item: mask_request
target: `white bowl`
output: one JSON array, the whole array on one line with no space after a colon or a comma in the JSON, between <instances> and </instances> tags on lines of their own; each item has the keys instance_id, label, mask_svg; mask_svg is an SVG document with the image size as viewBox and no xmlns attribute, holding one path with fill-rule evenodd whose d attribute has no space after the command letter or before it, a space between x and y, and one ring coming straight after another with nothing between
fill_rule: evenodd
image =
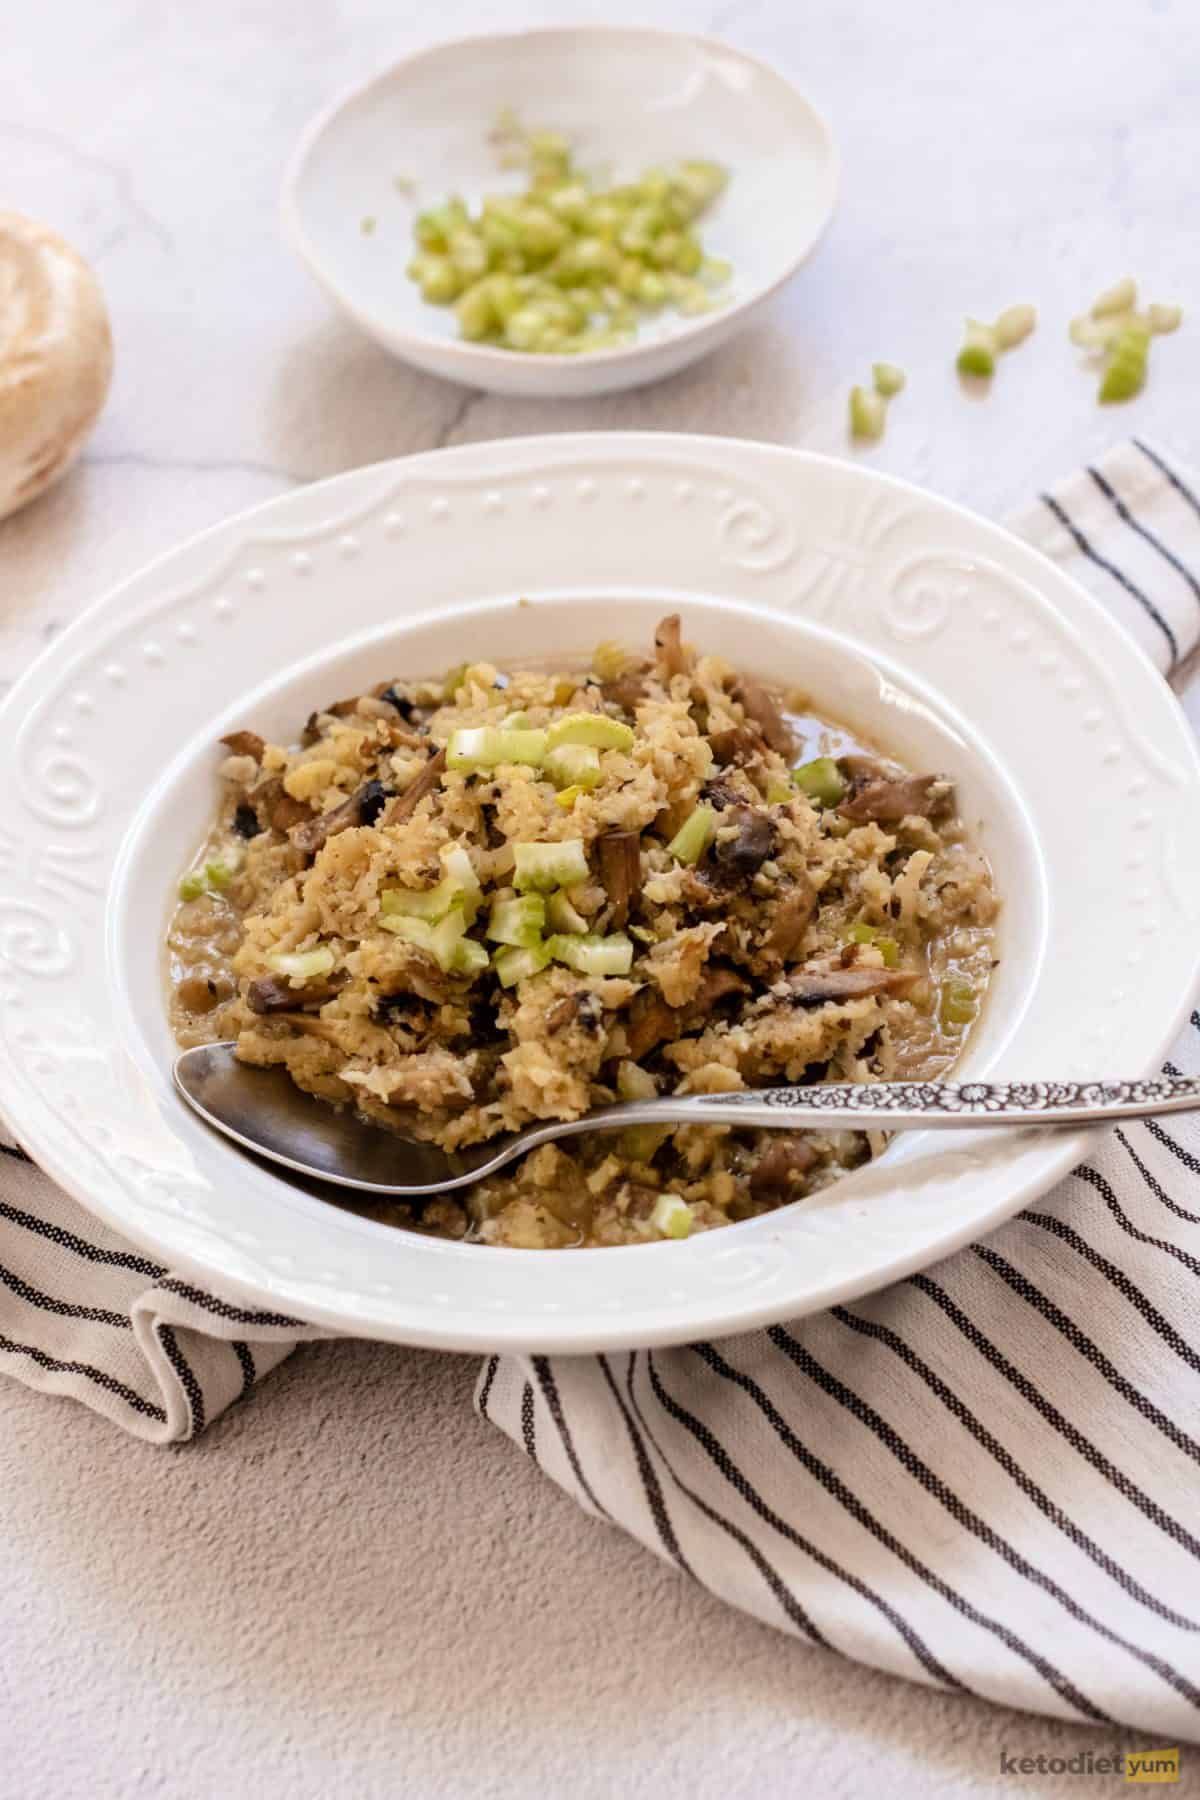
<instances>
[{"instance_id":1,"label":"white bowl","mask_svg":"<svg viewBox=\"0 0 1200 1800\"><path fill-rule=\"evenodd\" d=\"M739 51L705 38L649 29L590 27L536 30L463 39L417 53L336 101L308 127L286 171L281 199L284 234L336 305L386 348L430 373L492 392L547 397L593 395L633 387L677 371L732 337L802 264L830 220L837 188L837 158L828 128L816 110L779 73ZM487 132L507 105L526 123L568 133L583 166L610 168L618 180L689 154L718 160L732 171L727 190L702 223L705 247L735 265L727 305L692 320L668 312L644 322L635 344L574 357L514 352L460 340L454 308L428 305L406 275L415 211L458 191L474 205L484 193L520 185L520 177L500 171ZM416 182L416 199L397 191L397 176Z\"/></svg>"},{"instance_id":2,"label":"white bowl","mask_svg":"<svg viewBox=\"0 0 1200 1800\"><path fill-rule=\"evenodd\" d=\"M1200 757L1168 687L1106 613L1067 577L999 528L867 468L762 445L659 434L566 434L465 447L368 468L288 494L184 545L111 594L52 645L0 709L0 782L8 799L0 842L0 1110L53 1177L132 1240L222 1292L352 1333L465 1350L577 1351L693 1340L804 1314L900 1277L992 1228L1069 1169L1082 1151L1078 1133L905 1133L880 1160L809 1201L684 1242L586 1251L516 1251L430 1240L365 1219L300 1188L207 1130L172 1093L161 945L176 879L214 807L218 733L240 724L287 735L318 701L382 676L439 671L472 655L517 659L586 651L601 637L648 643L656 617L678 607L690 639L796 686L912 763L949 771L1004 899L995 984L963 1068L999 1078L1138 1076L1156 1065L1186 1013L1200 961Z\"/></svg>"}]
</instances>

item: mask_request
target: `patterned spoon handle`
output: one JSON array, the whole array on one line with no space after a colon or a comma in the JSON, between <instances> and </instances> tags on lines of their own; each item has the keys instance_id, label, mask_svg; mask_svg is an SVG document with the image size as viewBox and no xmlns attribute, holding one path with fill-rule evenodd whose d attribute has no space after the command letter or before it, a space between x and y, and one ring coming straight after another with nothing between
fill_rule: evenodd
<instances>
[{"instance_id":1,"label":"patterned spoon handle","mask_svg":"<svg viewBox=\"0 0 1200 1800\"><path fill-rule=\"evenodd\" d=\"M834 1127L861 1128L1082 1125L1200 1108L1200 1079L1173 1077L1125 1081L1057 1082L1045 1081L1009 1082L824 1084L780 1087L636 1103L622 1109L628 1123L666 1119L790 1128Z\"/></svg>"}]
</instances>

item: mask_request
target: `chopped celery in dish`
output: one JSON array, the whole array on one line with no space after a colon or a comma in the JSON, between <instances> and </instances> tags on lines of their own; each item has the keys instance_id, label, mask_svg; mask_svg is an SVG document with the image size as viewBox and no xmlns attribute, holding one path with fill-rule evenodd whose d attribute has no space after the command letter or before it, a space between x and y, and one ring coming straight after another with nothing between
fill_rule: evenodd
<instances>
[{"instance_id":1,"label":"chopped celery in dish","mask_svg":"<svg viewBox=\"0 0 1200 1800\"><path fill-rule=\"evenodd\" d=\"M588 867L586 851L582 840L577 838L548 843L517 843L513 847L515 869L514 884L519 890L534 889L546 891L559 887L570 887L587 879Z\"/></svg>"},{"instance_id":2,"label":"chopped celery in dish","mask_svg":"<svg viewBox=\"0 0 1200 1800\"><path fill-rule=\"evenodd\" d=\"M835 759L828 757L818 757L800 766L793 771L793 780L796 786L824 807L834 807L845 797L847 783Z\"/></svg>"},{"instance_id":3,"label":"chopped celery in dish","mask_svg":"<svg viewBox=\"0 0 1200 1800\"><path fill-rule=\"evenodd\" d=\"M682 863L696 864L708 846L716 827L716 816L714 808L709 803L702 803L695 808L667 846L669 853Z\"/></svg>"},{"instance_id":4,"label":"chopped celery in dish","mask_svg":"<svg viewBox=\"0 0 1200 1800\"><path fill-rule=\"evenodd\" d=\"M688 316L712 309L733 273L730 263L707 254L695 227L726 185L726 171L711 161L696 159L644 172L636 182L605 186L575 167L568 141L558 133L528 132L509 122L493 138L506 146L509 166L524 166L528 184L522 193L490 193L474 213L458 195L419 213L414 222L415 251L406 272L429 304L454 306L461 337L524 353L576 354L629 342L641 319L669 305Z\"/></svg>"}]
</instances>

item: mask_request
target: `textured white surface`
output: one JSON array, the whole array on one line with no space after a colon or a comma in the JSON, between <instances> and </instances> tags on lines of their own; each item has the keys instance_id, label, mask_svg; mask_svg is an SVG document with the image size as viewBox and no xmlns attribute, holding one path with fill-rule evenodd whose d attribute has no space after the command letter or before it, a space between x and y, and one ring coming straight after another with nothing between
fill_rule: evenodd
<instances>
[{"instance_id":1,"label":"textured white surface","mask_svg":"<svg viewBox=\"0 0 1200 1800\"><path fill-rule=\"evenodd\" d=\"M274 0L171 9L52 0L8 33L0 133L6 203L45 217L97 260L113 313L119 360L113 398L83 466L58 490L0 529L0 681L101 589L190 531L300 480L432 444L537 430L621 425L722 431L840 451L846 387L879 355L910 369L877 462L995 514L1132 428L1197 461L1200 317L1158 348L1150 390L1132 409L1102 414L1060 333L1070 312L1126 268L1186 305L1184 222L1194 167L1200 16L1186 0L1006 8L928 0L918 8L867 0L802 13L764 0L644 4L643 19L712 29L786 64L830 116L845 156L844 202L829 239L766 324L668 385L601 402L556 404L481 399L406 371L336 322L275 239L275 183L294 134L329 93L425 39L431 28L360 0L295 9ZM1113 1747L1095 1734L928 1693L802 1648L726 1610L578 1511L470 1413L468 1363L368 1346L330 1345L306 1351L195 1447L173 1455L141 1448L71 1406L0 1386L4 1655L0 1792L27 1795L533 1796L707 1796L1077 1793L1079 1777L1003 1775L1000 1752L1054 1756ZM1005 363L986 403L962 398L948 369L961 315L1029 297L1042 307L1042 331ZM505 21L604 18L610 9L576 3L506 11ZM438 30L482 28L492 9L443 1Z\"/></svg>"}]
</instances>

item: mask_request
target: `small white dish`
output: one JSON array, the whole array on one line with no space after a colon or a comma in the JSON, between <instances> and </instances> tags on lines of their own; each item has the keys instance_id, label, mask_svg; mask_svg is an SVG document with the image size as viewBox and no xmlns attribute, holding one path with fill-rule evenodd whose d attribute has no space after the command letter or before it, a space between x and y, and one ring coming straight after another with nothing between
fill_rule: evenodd
<instances>
[{"instance_id":1,"label":"small white dish","mask_svg":"<svg viewBox=\"0 0 1200 1800\"><path fill-rule=\"evenodd\" d=\"M1200 754L1168 686L1110 617L1065 575L998 527L871 469L765 445L663 434L592 433L486 443L363 469L286 495L188 542L117 589L53 643L0 710L0 1108L23 1144L62 1185L126 1236L219 1291L350 1333L452 1349L571 1352L696 1340L805 1314L896 1279L992 1229L1072 1167L1085 1140L1075 1133L906 1132L881 1159L807 1202L679 1243L578 1251L519 1251L437 1241L359 1217L296 1185L207 1130L172 1091L161 943L177 879L212 816L220 733L242 725L287 738L314 705L376 679L438 672L463 660L585 655L600 638L647 644L657 617L678 608L693 642L816 697L824 707L913 766L943 769L957 781L962 815L991 859L1004 904L993 987L961 1072L993 1079L1135 1077L1153 1070L1185 1017L1200 971Z\"/></svg>"},{"instance_id":2,"label":"small white dish","mask_svg":"<svg viewBox=\"0 0 1200 1800\"><path fill-rule=\"evenodd\" d=\"M306 130L284 176L281 212L285 236L336 305L388 350L431 373L490 392L547 398L595 395L648 383L679 370L735 335L799 267L820 238L834 210L838 176L837 155L825 120L781 74L741 52L707 38L638 27L548 28L467 38L419 52L332 103ZM415 212L458 191L474 206L485 193L521 186L519 175L501 170L488 132L505 106L531 125L568 134L581 164L627 180L649 166L695 155L722 162L732 173L728 188L701 223L705 247L735 266L723 307L693 319L669 311L643 323L635 344L574 356L521 353L461 340L453 307L428 305L407 276ZM413 193L399 190L396 179L416 185Z\"/></svg>"}]
</instances>

